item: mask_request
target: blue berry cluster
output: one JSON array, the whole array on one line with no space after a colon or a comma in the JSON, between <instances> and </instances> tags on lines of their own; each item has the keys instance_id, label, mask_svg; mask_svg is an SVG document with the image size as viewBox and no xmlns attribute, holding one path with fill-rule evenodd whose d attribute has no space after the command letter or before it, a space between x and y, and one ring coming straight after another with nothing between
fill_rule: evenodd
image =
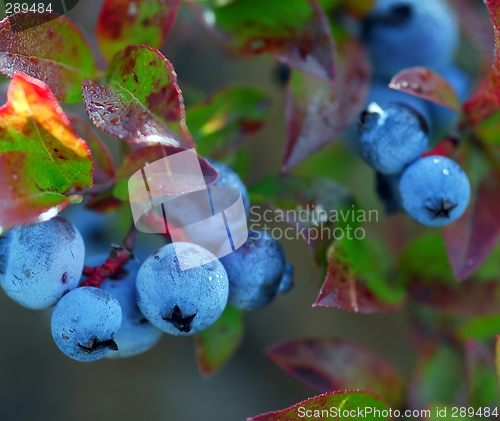
<instances>
[{"instance_id":1,"label":"blue berry cluster","mask_svg":"<svg viewBox=\"0 0 500 421\"><path fill-rule=\"evenodd\" d=\"M86 362L105 358L121 358L133 356L147 351L158 342L163 332L178 336L193 335L206 329L217 321L228 303L241 310L254 310L269 304L277 295L288 292L293 287L293 268L285 259L285 253L279 242L263 232L250 232L246 244L218 261L210 251L191 243L173 243L164 245L145 259L142 265L132 260L103 282L99 288L80 285L87 279L81 275L85 264L89 267L101 266L109 256L101 253L102 247L98 238L83 238L76 226L64 217L59 216L45 222L15 227L0 239L0 284L9 297L26 307L33 309L53 308L51 326L53 339L62 352L73 359ZM213 162L221 176L216 185L228 185L240 189L247 212L249 204L248 193L241 179L226 165ZM81 211L75 213L77 225L87 226L90 219ZM94 216L94 231L103 228L104 220ZM189 270L181 270L181 259L184 263L197 262ZM86 253L85 244L100 253Z\"/></svg>"},{"instance_id":2,"label":"blue berry cluster","mask_svg":"<svg viewBox=\"0 0 500 421\"><path fill-rule=\"evenodd\" d=\"M447 79L462 100L466 97L469 87L469 79L452 63L459 41L459 33L457 20L451 7L444 0L378 0L363 25L363 35L373 63L374 80L365 107L358 120L356 142L352 148L377 172L377 190L389 213L402 210L420 224L433 227L444 226L454 221L462 215L470 201L470 184L467 176L457 163L448 158L440 156L423 156L442 135L454 130L458 121L458 114L410 95L388 88L391 77L405 68L421 66L435 70Z\"/></svg>"}]
</instances>

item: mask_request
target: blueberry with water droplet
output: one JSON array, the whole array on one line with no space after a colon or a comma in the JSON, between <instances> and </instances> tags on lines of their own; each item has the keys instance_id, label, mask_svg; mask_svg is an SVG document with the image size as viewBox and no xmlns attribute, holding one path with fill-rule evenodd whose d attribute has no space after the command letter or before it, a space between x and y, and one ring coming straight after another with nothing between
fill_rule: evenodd
<instances>
[{"instance_id":1,"label":"blueberry with water droplet","mask_svg":"<svg viewBox=\"0 0 500 421\"><path fill-rule=\"evenodd\" d=\"M400 173L410 164L420 157L427 147L429 130L426 121L420 113L407 105L398 103L389 103L386 107L381 107L376 103L372 103L361 115L358 125L359 145L361 153L366 162L382 174L392 175Z\"/></svg>"},{"instance_id":2,"label":"blueberry with water droplet","mask_svg":"<svg viewBox=\"0 0 500 421\"><path fill-rule=\"evenodd\" d=\"M411 218L425 226L436 227L447 225L459 218L467 207L470 199L471 189L468 177L458 164L449 158L438 156L428 156L418 160L406 169L400 178L399 189L402 206Z\"/></svg>"},{"instance_id":3,"label":"blueberry with water droplet","mask_svg":"<svg viewBox=\"0 0 500 421\"><path fill-rule=\"evenodd\" d=\"M177 335L190 335L200 332L215 323L222 313L227 303L229 291L229 284L225 269L211 252L195 244L178 242L178 243L166 245L152 255L142 264L137 276L136 286L137 292L137 300L140 310L149 321L158 328L170 334ZM184 261L182 266L192 268L182 271L179 261Z\"/></svg>"}]
</instances>

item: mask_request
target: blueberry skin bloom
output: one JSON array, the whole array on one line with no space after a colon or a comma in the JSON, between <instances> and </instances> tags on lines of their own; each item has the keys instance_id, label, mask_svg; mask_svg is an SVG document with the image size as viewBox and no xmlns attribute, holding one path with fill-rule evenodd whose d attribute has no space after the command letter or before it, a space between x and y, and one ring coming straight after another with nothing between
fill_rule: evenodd
<instances>
[{"instance_id":1,"label":"blueberry skin bloom","mask_svg":"<svg viewBox=\"0 0 500 421\"><path fill-rule=\"evenodd\" d=\"M418 159L425 150L428 144L428 127L423 117L415 110L405 104L391 103L382 109L377 103L373 103L361 114L358 124L359 143L361 153L366 162L382 174L392 175L402 172L406 166Z\"/></svg>"},{"instance_id":2,"label":"blueberry skin bloom","mask_svg":"<svg viewBox=\"0 0 500 421\"><path fill-rule=\"evenodd\" d=\"M51 322L52 337L63 353L73 359L84 362L94 361L102 358L108 354L111 350L116 351L118 347L113 339L122 322L122 312L119 302L110 293L94 287L80 287L63 296L53 311Z\"/></svg>"},{"instance_id":3,"label":"blueberry skin bloom","mask_svg":"<svg viewBox=\"0 0 500 421\"><path fill-rule=\"evenodd\" d=\"M229 284L226 272L220 261L216 260L214 255L202 247L194 244L178 242L163 247L147 259L142 265L139 271L136 282L137 294L137 300L140 310L151 323L163 331L173 335L183 336L194 334L206 329L218 320L227 303L229 291ZM179 262L182 258L192 269L181 271ZM194 267L190 266L192 261L200 266Z\"/></svg>"},{"instance_id":4,"label":"blueberry skin bloom","mask_svg":"<svg viewBox=\"0 0 500 421\"><path fill-rule=\"evenodd\" d=\"M209 158L205 158L217 171L219 173L219 177L213 186L228 186L237 188L240 191L245 209L248 215L250 205L250 201L248 192L246 187L236 172L235 172L230 168L226 165Z\"/></svg>"},{"instance_id":5,"label":"blueberry skin bloom","mask_svg":"<svg viewBox=\"0 0 500 421\"><path fill-rule=\"evenodd\" d=\"M263 307L270 303L277 295L286 270L285 253L280 243L264 231L249 232L248 240L239 248L232 253L220 259L226 270L229 280L229 305L242 310L255 310ZM288 280L285 275L283 286L283 293L290 287L292 273L289 267Z\"/></svg>"},{"instance_id":6,"label":"blueberry skin bloom","mask_svg":"<svg viewBox=\"0 0 500 421\"><path fill-rule=\"evenodd\" d=\"M438 156L430 156L420 159L406 169L401 177L399 188L403 207L411 218L423 225L431 227L438 227L447 225L459 218L464 212L470 200L471 189L468 177L458 164L449 158Z\"/></svg>"},{"instance_id":7,"label":"blueberry skin bloom","mask_svg":"<svg viewBox=\"0 0 500 421\"><path fill-rule=\"evenodd\" d=\"M61 217L56 217L48 221L34 225L22 225L14 228L7 233L5 237L0 237L0 284L8 296L23 306L33 309L42 309L55 305L63 295L77 286L82 273L85 251L84 243L80 234L73 224Z\"/></svg>"},{"instance_id":8,"label":"blueberry skin bloom","mask_svg":"<svg viewBox=\"0 0 500 421\"><path fill-rule=\"evenodd\" d=\"M378 0L374 8L364 23L364 38L371 55L373 63L374 75L378 77L390 78L403 69L416 66L424 66L438 71L451 63L459 41L459 32L458 23L453 11L443 0Z\"/></svg>"},{"instance_id":9,"label":"blueberry skin bloom","mask_svg":"<svg viewBox=\"0 0 500 421\"><path fill-rule=\"evenodd\" d=\"M163 332L151 324L144 316L141 312L137 304L136 295L136 278L140 265L134 261L130 261L124 268L127 272L123 278L119 279L107 279L101 284L101 289L110 293L118 300L122 310L123 318L121 326L114 336L114 340L118 347L118 351L108 353L105 358L116 359L134 356L144 352L152 348L159 340ZM107 259L104 257L98 264L102 263Z\"/></svg>"}]
</instances>

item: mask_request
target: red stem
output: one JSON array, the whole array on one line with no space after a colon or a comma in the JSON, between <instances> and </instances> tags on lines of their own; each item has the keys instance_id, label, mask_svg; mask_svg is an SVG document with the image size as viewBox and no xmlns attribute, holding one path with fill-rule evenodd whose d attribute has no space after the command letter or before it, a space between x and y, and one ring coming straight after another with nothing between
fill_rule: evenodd
<instances>
[{"instance_id":1,"label":"red stem","mask_svg":"<svg viewBox=\"0 0 500 421\"><path fill-rule=\"evenodd\" d=\"M137 230L133 222L122 245L123 246L116 247L111 251L109 256L105 262L101 266L93 267L84 266L83 271L83 275L89 277L80 286L90 286L99 288L104 280L120 272L125 264L127 264L133 256L132 252L134 247L137 235Z\"/></svg>"}]
</instances>

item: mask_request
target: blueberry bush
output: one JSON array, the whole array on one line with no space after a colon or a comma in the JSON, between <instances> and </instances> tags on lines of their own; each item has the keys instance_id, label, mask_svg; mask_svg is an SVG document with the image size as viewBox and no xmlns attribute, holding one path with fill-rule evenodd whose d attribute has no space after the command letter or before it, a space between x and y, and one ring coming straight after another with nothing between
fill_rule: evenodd
<instances>
[{"instance_id":1,"label":"blueberry bush","mask_svg":"<svg viewBox=\"0 0 500 421\"><path fill-rule=\"evenodd\" d=\"M356 418L363 407L365 419L411 418L433 420L446 416L473 419L498 417L500 358L500 247L500 51L494 49L500 41L500 0L216 0L103 0L92 41L65 15L29 10L11 14L0 22L0 72L9 82L6 102L0 109L0 286L11 299L30 309L51 309L51 333L58 348L67 356L81 362L132 357L152 349L164 334L194 337L199 368L204 375L215 374L236 353L244 337L244 320L308 279L293 278L300 261L288 261L283 246L267 232L251 229L244 246L219 260L187 236L174 248L168 229L157 251L145 247L131 218L128 178L156 160L195 148L206 185L236 187L240 192L247 217L265 208L307 242L311 259L323 272L313 307L335 308L364 315L409 312L409 344L418 354L410 377L404 375L390 362L353 342L337 338L301 337L285 341L279 337L266 351L272 362L319 394L286 409L248 418L257 421ZM247 169L253 165L248 146L271 117L271 98L264 88L233 84L206 98L179 84L173 64L160 52L181 10L192 15L203 30L238 58L270 54L276 62L276 79L284 88L284 120L286 127L281 171L255 183L247 183ZM124 238L119 246L102 242L105 215L117 219ZM194 187L188 183L176 185L165 182L171 194L188 194ZM373 206L382 210L375 227L365 224ZM72 102L85 110L87 116L69 114ZM196 261L204 264L182 271L179 263ZM153 230L159 223L152 214L145 224ZM108 148L111 137L119 140L113 154ZM304 209L314 210L305 221L299 217ZM348 234L331 238L338 230Z\"/></svg>"}]
</instances>

